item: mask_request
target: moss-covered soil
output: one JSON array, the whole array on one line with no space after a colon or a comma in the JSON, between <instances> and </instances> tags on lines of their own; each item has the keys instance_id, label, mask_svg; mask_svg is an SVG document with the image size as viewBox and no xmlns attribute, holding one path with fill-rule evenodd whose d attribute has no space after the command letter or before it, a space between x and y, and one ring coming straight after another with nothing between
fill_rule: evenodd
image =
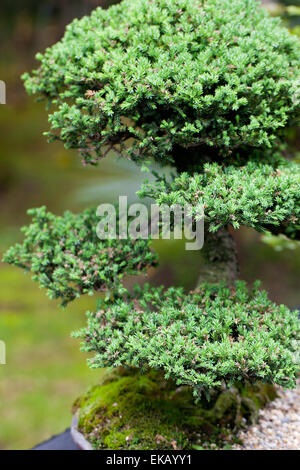
<instances>
[{"instance_id":1,"label":"moss-covered soil","mask_svg":"<svg viewBox=\"0 0 300 470\"><path fill-rule=\"evenodd\" d=\"M232 443L237 442L236 431L243 426L256 420L259 408L277 396L272 386L262 384L241 386L215 392L209 401L203 397L197 404L189 387L179 387L170 381L166 381L160 373L154 371L144 374L134 370L128 371L118 371L106 377L100 385L93 387L75 402L73 411L78 413L80 430L93 445L95 449L107 449L114 450L121 449L134 450L224 448L229 449Z\"/></svg>"}]
</instances>

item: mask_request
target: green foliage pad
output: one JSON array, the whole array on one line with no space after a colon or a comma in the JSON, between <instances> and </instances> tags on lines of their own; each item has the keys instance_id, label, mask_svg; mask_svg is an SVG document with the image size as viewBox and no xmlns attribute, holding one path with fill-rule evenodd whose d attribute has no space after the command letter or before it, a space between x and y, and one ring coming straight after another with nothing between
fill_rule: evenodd
<instances>
[{"instance_id":1,"label":"green foliage pad","mask_svg":"<svg viewBox=\"0 0 300 470\"><path fill-rule=\"evenodd\" d=\"M82 350L95 353L94 358L89 360L91 368L125 366L157 369L162 370L167 378L175 379L178 383L192 386L196 396L201 392L240 381L275 383L289 387L294 387L297 368L296 357L300 328L297 312L291 312L284 305L278 306L270 301L264 291L260 291L256 285L251 292L246 288L245 283L239 281L232 292L224 284L216 285L205 284L195 292L185 295L182 289L171 288L164 292L162 288L152 288L146 287L144 291L137 289L132 299L124 300L120 299L111 304L105 304L96 313L88 313L88 326L74 335L84 338Z\"/></svg>"},{"instance_id":2,"label":"green foliage pad","mask_svg":"<svg viewBox=\"0 0 300 470\"><path fill-rule=\"evenodd\" d=\"M145 182L139 194L141 198L146 197L154 198L157 204L171 206L177 204L192 206L192 214L195 219L205 216L205 222L211 231L216 231L221 228L230 225L237 229L242 225L248 226L260 231L269 230L275 233L282 233L291 238L300 239L300 175L299 164L283 160L274 167L268 163L260 163L256 161L251 161L240 167L232 166L224 167L215 163L204 165L203 172L190 174L182 173L171 181L161 178L153 183Z\"/></svg>"},{"instance_id":3,"label":"green foliage pad","mask_svg":"<svg viewBox=\"0 0 300 470\"><path fill-rule=\"evenodd\" d=\"M162 163L174 162L174 149L180 155L180 149L197 147L199 162L209 152L214 160L256 148L267 148L274 145L284 127L299 118L300 107L299 92L299 41L280 25L280 21L269 16L256 0L125 0L107 10L99 8L87 16L70 24L62 40L36 57L42 65L30 75L24 76L27 91L45 98L55 106L50 118L51 129L50 137L62 140L68 148L80 149L84 162L95 163L111 149L120 151L137 161L153 158ZM189 161L180 161L180 167L189 166Z\"/></svg>"},{"instance_id":4,"label":"green foliage pad","mask_svg":"<svg viewBox=\"0 0 300 470\"><path fill-rule=\"evenodd\" d=\"M121 281L125 274L136 274L157 263L157 257L151 251L149 242L144 240L119 239L111 240L101 240L97 237L96 229L100 219L97 217L95 208L88 209L76 215L68 211L62 216L55 216L44 208L33 209L28 212L33 218L32 224L23 228L25 235L24 244L18 244L8 250L3 259L4 261L29 271L33 274L33 280L39 282L40 286L47 289L50 298L61 298L63 306L83 294L87 293L91 295L96 291L101 292L112 290L120 293L122 289Z\"/></svg>"}]
</instances>

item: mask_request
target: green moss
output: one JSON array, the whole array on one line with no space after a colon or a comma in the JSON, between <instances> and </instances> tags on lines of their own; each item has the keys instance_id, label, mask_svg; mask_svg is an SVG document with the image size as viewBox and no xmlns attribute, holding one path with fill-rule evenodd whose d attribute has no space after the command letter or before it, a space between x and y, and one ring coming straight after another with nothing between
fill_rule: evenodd
<instances>
[{"instance_id":1,"label":"green moss","mask_svg":"<svg viewBox=\"0 0 300 470\"><path fill-rule=\"evenodd\" d=\"M216 391L210 402L203 398L196 404L190 387L177 387L173 382L165 380L160 372L153 371L144 375L134 370L125 371L119 370L111 377L105 380L99 385L92 388L75 402L74 411L78 411L79 421L79 428L96 449L123 449L133 450L178 449L190 449L200 445L204 442L214 442L221 447L228 444L228 440L233 440L232 434L235 430L248 422L252 422L256 419L259 407L274 397L274 388L264 385L246 386L240 390L234 387L224 391Z\"/></svg>"}]
</instances>

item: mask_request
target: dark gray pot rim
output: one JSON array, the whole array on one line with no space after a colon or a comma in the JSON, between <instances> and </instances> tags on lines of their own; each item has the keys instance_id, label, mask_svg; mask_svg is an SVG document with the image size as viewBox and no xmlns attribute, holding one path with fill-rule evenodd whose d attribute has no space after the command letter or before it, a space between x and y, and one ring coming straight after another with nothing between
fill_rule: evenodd
<instances>
[{"instance_id":1,"label":"dark gray pot rim","mask_svg":"<svg viewBox=\"0 0 300 470\"><path fill-rule=\"evenodd\" d=\"M94 450L91 444L90 443L78 429L78 417L76 413L73 417L71 426L70 431L73 441L80 450L84 450L89 451Z\"/></svg>"}]
</instances>

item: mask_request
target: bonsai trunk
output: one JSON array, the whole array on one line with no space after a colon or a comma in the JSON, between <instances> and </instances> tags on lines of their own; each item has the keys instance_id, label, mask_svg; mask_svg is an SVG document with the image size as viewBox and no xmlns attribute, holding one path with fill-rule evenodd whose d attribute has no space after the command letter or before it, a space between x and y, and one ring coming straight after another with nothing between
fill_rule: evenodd
<instances>
[{"instance_id":1,"label":"bonsai trunk","mask_svg":"<svg viewBox=\"0 0 300 470\"><path fill-rule=\"evenodd\" d=\"M226 281L230 287L237 278L239 273L236 243L233 237L227 228L223 228L214 233L210 232L205 227L204 242L202 253L204 262L201 274L197 284L205 282L214 283L218 283L221 281Z\"/></svg>"},{"instance_id":2,"label":"bonsai trunk","mask_svg":"<svg viewBox=\"0 0 300 470\"><path fill-rule=\"evenodd\" d=\"M204 245L202 249L202 253L204 262L198 284L205 282L212 283L218 283L223 280L227 282L230 287L239 275L237 250L235 240L227 228L223 228L214 233L210 232L206 225L204 236ZM215 148L210 147L203 145L191 146L187 148L178 145L174 145L172 157L174 162L174 166L179 173L193 171L194 165L198 165L199 172L199 161L208 162L219 160Z\"/></svg>"}]
</instances>

